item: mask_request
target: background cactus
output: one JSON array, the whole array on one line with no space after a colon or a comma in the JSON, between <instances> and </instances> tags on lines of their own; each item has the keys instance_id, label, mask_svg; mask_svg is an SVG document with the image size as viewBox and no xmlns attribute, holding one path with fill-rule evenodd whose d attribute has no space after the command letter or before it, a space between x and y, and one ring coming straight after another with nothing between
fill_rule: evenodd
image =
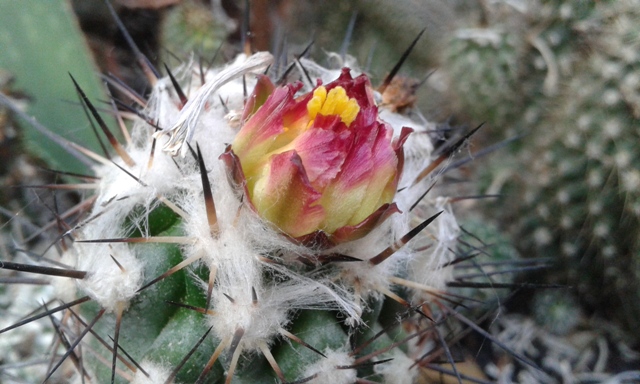
<instances>
[{"instance_id":1,"label":"background cactus","mask_svg":"<svg viewBox=\"0 0 640 384\"><path fill-rule=\"evenodd\" d=\"M544 115L553 102L553 98L573 74L586 51L594 30L588 28L594 2L586 1L565 2L549 1L536 1L525 4L504 1L490 3L480 2L474 6L468 5L443 52L441 67L448 69L441 74L449 86L448 93L454 102L451 106L455 113L465 115L469 118L485 121L490 129L499 132L498 137L504 137L527 130L540 115Z\"/></svg>"},{"instance_id":2,"label":"background cactus","mask_svg":"<svg viewBox=\"0 0 640 384\"><path fill-rule=\"evenodd\" d=\"M479 316L492 309L499 307L506 302L511 293L510 289L499 288L499 286L508 286L516 283L521 277L522 267L541 266L537 261L523 259L509 237L495 225L477 215L460 217L460 226L462 231L459 237L459 249L466 254L481 253L467 263L463 263L454 270L454 276L457 282L451 285L465 285L461 281L487 284L487 289L480 289L473 287L450 288L451 292L466 297L472 298L478 301L476 311ZM515 267L518 263L521 267ZM491 284L497 287L491 288Z\"/></svg>"},{"instance_id":3,"label":"background cactus","mask_svg":"<svg viewBox=\"0 0 640 384\"><path fill-rule=\"evenodd\" d=\"M455 92L459 104L458 108L473 118L482 117L493 124L501 125L513 119L514 109L513 104L522 106L523 102L522 98L524 94L519 92L519 82L522 69L521 57L522 41L523 36L513 32L509 25L499 26L458 29L447 48L446 62L450 63L447 74L451 79L451 87L450 92ZM512 100L506 104L505 100Z\"/></svg>"},{"instance_id":4,"label":"background cactus","mask_svg":"<svg viewBox=\"0 0 640 384\"><path fill-rule=\"evenodd\" d=\"M187 57L194 52L199 52L203 55L210 55L217 50L225 39L227 32L225 22L226 20L221 18L221 12L216 12L211 9L211 4L192 0L183 2L180 7L176 7L168 12L166 19L162 25L161 44L167 51L180 57ZM162 56L169 56L169 54L165 54Z\"/></svg>"},{"instance_id":5,"label":"background cactus","mask_svg":"<svg viewBox=\"0 0 640 384\"><path fill-rule=\"evenodd\" d=\"M502 223L507 225L523 255L554 258L556 266L543 275L547 281L566 284L575 288L588 313L596 312L605 317L615 316L634 336L639 313L638 300L638 198L636 185L638 180L638 89L637 40L638 1L602 2L570 2L540 1L519 5L509 2L496 2L476 11L474 29L462 28L453 40L443 67L452 70L448 73L461 113L467 113L475 119L485 119L495 137L524 136L511 150L510 161L501 156L487 169L489 193L502 192L506 195L495 208L511 203L514 209L503 210ZM480 44L492 36L495 43Z\"/></svg>"}]
</instances>

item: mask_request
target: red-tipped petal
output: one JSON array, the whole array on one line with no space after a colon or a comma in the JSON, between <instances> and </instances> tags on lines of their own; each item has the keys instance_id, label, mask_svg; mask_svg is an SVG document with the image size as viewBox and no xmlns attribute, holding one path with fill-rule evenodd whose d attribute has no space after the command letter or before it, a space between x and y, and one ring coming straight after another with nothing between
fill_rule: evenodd
<instances>
[{"instance_id":1,"label":"red-tipped petal","mask_svg":"<svg viewBox=\"0 0 640 384\"><path fill-rule=\"evenodd\" d=\"M246 122L248 118L254 114L266 101L270 95L274 92L275 88L274 84L271 81L268 76L264 75L258 75L256 85L252 93L247 100L245 104L241 121Z\"/></svg>"},{"instance_id":2,"label":"red-tipped petal","mask_svg":"<svg viewBox=\"0 0 640 384\"><path fill-rule=\"evenodd\" d=\"M363 237L369 233L377 226L381 224L394 213L401 213L396 204L386 204L382 206L359 224L350 226L344 226L335 231L332 235L322 231L316 231L309 234L291 239L295 242L311 248L322 250L328 249L338 244L349 241L353 241Z\"/></svg>"},{"instance_id":3,"label":"red-tipped petal","mask_svg":"<svg viewBox=\"0 0 640 384\"><path fill-rule=\"evenodd\" d=\"M325 188L321 201L322 206L325 208L327 216L325 221L322 225L321 229L329 233L332 233L344 225L348 225L350 220L360 207L361 203L365 197L368 184L368 179L372 173L372 169L359 165L370 161L371 155L370 149L365 146L361 146L356 150L351 152L345 161L344 167L336 179Z\"/></svg>"},{"instance_id":4,"label":"red-tipped petal","mask_svg":"<svg viewBox=\"0 0 640 384\"><path fill-rule=\"evenodd\" d=\"M365 196L361 203L360 208L349 221L350 225L358 224L379 207L392 201L396 191L397 180L397 160L395 152L391 146L391 142L393 134L392 128L381 123L377 123L377 132L373 146L371 164L373 171L369 178L369 182Z\"/></svg>"},{"instance_id":5,"label":"red-tipped petal","mask_svg":"<svg viewBox=\"0 0 640 384\"><path fill-rule=\"evenodd\" d=\"M306 173L311 183L316 190L322 190L340 171L347 155L353 133L341 121L339 116L323 116L319 115L315 120L313 126L300 135L291 143L282 150L288 150L295 149L302 160Z\"/></svg>"},{"instance_id":6,"label":"red-tipped petal","mask_svg":"<svg viewBox=\"0 0 640 384\"><path fill-rule=\"evenodd\" d=\"M366 235L377 226L381 224L390 216L395 213L401 213L396 204L392 203L393 204L384 204L364 220L357 225L345 226L340 228L333 233L329 238L332 243L337 244L348 241L352 241L360 238Z\"/></svg>"},{"instance_id":7,"label":"red-tipped petal","mask_svg":"<svg viewBox=\"0 0 640 384\"><path fill-rule=\"evenodd\" d=\"M233 151L241 160L244 172L247 177L254 172L255 165L265 154L269 152L273 141L277 136L285 131L283 124L283 114L290 107L293 102L293 96L302 85L290 85L285 87L276 88L266 101L249 120L245 123L236 137L232 145Z\"/></svg>"}]
</instances>

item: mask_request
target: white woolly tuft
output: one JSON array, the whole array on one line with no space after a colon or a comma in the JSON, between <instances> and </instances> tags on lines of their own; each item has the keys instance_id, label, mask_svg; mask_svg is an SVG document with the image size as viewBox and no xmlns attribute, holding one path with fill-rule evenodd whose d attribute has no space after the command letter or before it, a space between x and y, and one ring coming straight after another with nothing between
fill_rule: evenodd
<instances>
[{"instance_id":1,"label":"white woolly tuft","mask_svg":"<svg viewBox=\"0 0 640 384\"><path fill-rule=\"evenodd\" d=\"M414 365L415 361L410 358L403 352L400 350L396 349L391 352L385 354L385 358L392 358L393 360L387 363L375 365L374 368L375 373L381 375L384 379L384 383L407 384L412 384L417 382L419 371Z\"/></svg>"},{"instance_id":2,"label":"white woolly tuft","mask_svg":"<svg viewBox=\"0 0 640 384\"><path fill-rule=\"evenodd\" d=\"M195 132L201 112L205 107L211 95L231 80L237 79L248 73L262 73L273 61L273 57L267 52L259 52L249 57L246 57L242 55L238 56L235 62L229 65L223 69L212 78L208 79L204 85L196 91L194 95L190 95L189 100L177 115L170 129L158 133L161 135L170 135L169 141L162 148L174 156L179 153L183 158L187 151L186 143L190 142Z\"/></svg>"},{"instance_id":3,"label":"white woolly tuft","mask_svg":"<svg viewBox=\"0 0 640 384\"><path fill-rule=\"evenodd\" d=\"M455 243L460 231L458 224L452 211L451 207L446 198L438 198L434 201L427 201L419 205L416 210L424 213L425 217L429 217L439 211L443 211L441 215L425 229L426 234L422 237L430 238L431 247L421 252L415 252L414 257L410 260L408 268L409 272L409 278L418 283L436 289L446 289L446 283L452 279L452 267L441 268L441 266L453 260L455 256L451 249L455 249ZM419 247L423 244L417 243L414 247Z\"/></svg>"},{"instance_id":4,"label":"white woolly tuft","mask_svg":"<svg viewBox=\"0 0 640 384\"><path fill-rule=\"evenodd\" d=\"M77 248L82 248L78 258L77 268L88 272L85 278L77 281L78 288L100 304L106 310L112 312L119 308L128 308L129 301L137 294L137 290L141 287L143 279L143 265L135 256L128 246L120 244L109 246L101 244L88 244ZM111 254L121 265L123 270L110 258Z\"/></svg>"},{"instance_id":5,"label":"white woolly tuft","mask_svg":"<svg viewBox=\"0 0 640 384\"><path fill-rule=\"evenodd\" d=\"M138 370L130 384L153 384L164 383L171 374L171 370L165 365L155 363L147 360L143 360L140 364L143 369L148 373L148 377L141 372L141 370Z\"/></svg>"},{"instance_id":6,"label":"white woolly tuft","mask_svg":"<svg viewBox=\"0 0 640 384\"><path fill-rule=\"evenodd\" d=\"M55 297L63 302L70 302L76 299L77 288L75 280L65 277L56 277L52 276L50 281L55 293ZM77 260L76 253L76 249L73 247L64 252L60 259L60 263L70 266L75 266Z\"/></svg>"},{"instance_id":7,"label":"white woolly tuft","mask_svg":"<svg viewBox=\"0 0 640 384\"><path fill-rule=\"evenodd\" d=\"M389 290L390 285L389 278L398 274L401 270L405 259L410 256L403 250L399 250L377 266L367 262L349 262L339 263L340 273L339 277L342 284L347 287L352 287L355 294L351 296L357 306L358 316L351 316L347 320L350 325L355 325L360 321L359 317L364 310L363 304L370 300L379 298L382 292ZM360 239L340 245L333 250L338 253L345 254L363 260L369 260L387 248L394 241L407 231L406 220L408 215L395 214L384 223L373 230L366 236Z\"/></svg>"},{"instance_id":8,"label":"white woolly tuft","mask_svg":"<svg viewBox=\"0 0 640 384\"><path fill-rule=\"evenodd\" d=\"M136 295L136 291L141 287L143 276L143 265L136 257L129 246L124 244L75 244L76 268L87 272L87 276L83 279L76 282L79 289L96 301L104 308L110 311L115 311L117 307L126 308L130 299ZM124 220L137 204L148 203L151 199L148 192L144 193L137 182L120 170L114 167L103 167L98 170L103 171L101 184L103 188L98 198L92 214L78 234L81 239L92 240L110 238L117 238L125 236ZM114 262L111 255L123 266L124 271ZM124 200L116 201L120 198Z\"/></svg>"},{"instance_id":9,"label":"white woolly tuft","mask_svg":"<svg viewBox=\"0 0 640 384\"><path fill-rule=\"evenodd\" d=\"M254 305L250 287L243 296L229 296L233 298L233 303L220 292L214 292L213 299L216 315L209 319L217 335L232 335L237 329L242 329L244 334L241 340L242 350L253 350L258 349L260 343L271 342L272 338L277 334L279 329L287 323L287 312L283 311L283 307L278 299L276 290L267 288L258 287L257 292L259 300Z\"/></svg>"},{"instance_id":10,"label":"white woolly tuft","mask_svg":"<svg viewBox=\"0 0 640 384\"><path fill-rule=\"evenodd\" d=\"M323 352L327 357L320 359L306 368L303 377L308 377L314 375L318 375L308 383L321 384L351 384L356 382L357 377L357 373L356 369L343 369L337 368L353 365L354 361L353 357L349 356L348 352L344 350L332 350L328 348Z\"/></svg>"}]
</instances>

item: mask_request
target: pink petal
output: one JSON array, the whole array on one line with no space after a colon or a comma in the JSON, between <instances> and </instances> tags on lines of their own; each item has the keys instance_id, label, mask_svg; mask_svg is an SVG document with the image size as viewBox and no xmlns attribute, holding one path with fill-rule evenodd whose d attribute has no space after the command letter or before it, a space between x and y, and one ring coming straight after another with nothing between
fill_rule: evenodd
<instances>
[{"instance_id":1,"label":"pink petal","mask_svg":"<svg viewBox=\"0 0 640 384\"><path fill-rule=\"evenodd\" d=\"M395 194L395 189L397 182L394 183L397 175L397 157L391 145L393 130L385 124L380 123L376 123L377 128L372 151L371 164L373 170L368 180L368 184L364 198L361 200L360 207L350 219L349 224L355 225L366 219L368 216L382 205L391 202Z\"/></svg>"},{"instance_id":2,"label":"pink petal","mask_svg":"<svg viewBox=\"0 0 640 384\"><path fill-rule=\"evenodd\" d=\"M399 138L395 141L393 145L398 161L396 182L394 189L396 188L402 174L404 165L404 153L403 146L406 141L408 137L414 130L409 127L403 127L400 134Z\"/></svg>"},{"instance_id":3,"label":"pink petal","mask_svg":"<svg viewBox=\"0 0 640 384\"><path fill-rule=\"evenodd\" d=\"M245 184L245 177L242 168L240 164L240 160L233 151L229 145L223 154L219 157L225 164L227 168L228 172L227 174L230 180L231 181L238 186L244 184Z\"/></svg>"},{"instance_id":4,"label":"pink petal","mask_svg":"<svg viewBox=\"0 0 640 384\"><path fill-rule=\"evenodd\" d=\"M274 151L279 149L288 145L306 130L309 122L309 118L306 105L311 96L310 94L305 97L296 99L289 103L286 109L283 113L282 125L284 126L282 133L275 137L270 148L270 151Z\"/></svg>"},{"instance_id":5,"label":"pink petal","mask_svg":"<svg viewBox=\"0 0 640 384\"><path fill-rule=\"evenodd\" d=\"M367 188L369 184L371 176L374 171L372 167L372 145L374 141L370 127L361 127L354 131L354 139L349 149L341 171L331 183L325 188L321 202L327 213L327 218L323 224L322 230L332 233L340 227L349 224L351 219L360 208L362 202L366 197Z\"/></svg>"},{"instance_id":6,"label":"pink petal","mask_svg":"<svg viewBox=\"0 0 640 384\"><path fill-rule=\"evenodd\" d=\"M241 160L243 169L247 178L254 174L256 164L270 149L276 136L280 134L284 131L283 122L283 116L284 112L293 102L293 96L302 85L298 84L275 89L268 99L244 125L236 136L232 145L233 150Z\"/></svg>"},{"instance_id":7,"label":"pink petal","mask_svg":"<svg viewBox=\"0 0 640 384\"><path fill-rule=\"evenodd\" d=\"M379 123L379 129L373 151L373 167L374 171L367 190L366 197L362 202L360 208L351 220L349 224L354 224L364 220L366 213L381 206L386 205L392 201L396 193L398 183L401 175L404 162L404 156L403 145L409 135L414 129L404 127L401 131L400 137L390 146L390 140L393 133L392 128L383 123Z\"/></svg>"},{"instance_id":8,"label":"pink petal","mask_svg":"<svg viewBox=\"0 0 640 384\"><path fill-rule=\"evenodd\" d=\"M356 225L341 227L331 234L320 230L291 240L293 240L298 243L311 248L322 250L328 249L336 245L344 242L356 240L363 237L372 231L376 227L381 224L389 217L393 214L401 212L395 203L390 204L385 204L360 223Z\"/></svg>"},{"instance_id":9,"label":"pink petal","mask_svg":"<svg viewBox=\"0 0 640 384\"><path fill-rule=\"evenodd\" d=\"M301 158L305 170L310 181L316 190L322 190L340 171L347 155L353 133L346 126L341 120L339 116L326 116L318 115L311 127L299 136L285 148L295 149Z\"/></svg>"},{"instance_id":10,"label":"pink petal","mask_svg":"<svg viewBox=\"0 0 640 384\"><path fill-rule=\"evenodd\" d=\"M358 126L359 123L367 122L374 114L370 115L365 111L364 116L358 116L357 120L352 124L352 128L357 130L354 142L340 172L334 181L330 183L324 191L321 202L327 213L327 217L322 228L332 234L342 226L357 226L382 206L391 202L395 195L403 160L402 145L410 131L405 129L396 143L392 143L393 129L387 125L376 121L368 126Z\"/></svg>"}]
</instances>

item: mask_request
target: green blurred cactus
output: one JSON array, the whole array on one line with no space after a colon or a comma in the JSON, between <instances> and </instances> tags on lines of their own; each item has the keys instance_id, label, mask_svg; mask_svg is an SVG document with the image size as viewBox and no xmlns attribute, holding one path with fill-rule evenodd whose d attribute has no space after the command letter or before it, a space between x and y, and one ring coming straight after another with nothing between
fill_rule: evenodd
<instances>
[{"instance_id":1,"label":"green blurred cactus","mask_svg":"<svg viewBox=\"0 0 640 384\"><path fill-rule=\"evenodd\" d=\"M448 74L451 78L457 80L452 82L449 91L455 93L459 104L458 108L473 118L481 117L497 125L502 125L513 119L514 110L513 106L522 104L519 81L522 64L519 59L521 55L518 51L522 47L521 36L512 33L508 29L492 28L459 29L448 47L446 61L448 65Z\"/></svg>"},{"instance_id":2,"label":"green blurred cactus","mask_svg":"<svg viewBox=\"0 0 640 384\"><path fill-rule=\"evenodd\" d=\"M222 19L220 14L213 12L210 5L203 2L188 0L176 7L168 10L162 25L162 46L168 52L186 58L194 52L206 53L209 55L217 50L225 39L227 32L226 20Z\"/></svg>"},{"instance_id":3,"label":"green blurred cactus","mask_svg":"<svg viewBox=\"0 0 640 384\"><path fill-rule=\"evenodd\" d=\"M464 230L459 239L462 244L460 248L466 256L478 253L477 257L472 258L469 263L464 263L454 271L454 279L461 281L472 281L476 283L503 285L515 284L519 277L519 268L513 268L519 261L523 261L518 251L507 234L496 225L478 216L474 216L463 219L460 224ZM502 288L486 289L468 288L452 288L451 291L464 297L469 297L479 301L479 314L503 304L512 290Z\"/></svg>"},{"instance_id":4,"label":"green blurred cactus","mask_svg":"<svg viewBox=\"0 0 640 384\"><path fill-rule=\"evenodd\" d=\"M640 197L638 193L640 161L638 100L640 71L638 64L638 2L540 1L528 3L518 10L505 3L496 3L487 8L483 33L496 35L497 44L479 47L468 42L460 50L461 40L455 40L443 67L456 69L450 77L462 113L467 113L475 120L487 121L496 137L505 137L516 133L525 134L519 145L513 146L507 163L502 155L494 163L501 173L500 179L486 182L508 194L511 208L501 212L523 255L554 258L558 266L545 275L551 281L577 286L582 304L606 317L612 314L630 330L636 330L640 316L639 296L640 230ZM505 163L518 164L506 173L511 175L504 181ZM506 44L507 36L516 46ZM515 24L520 24L519 28L506 28Z\"/></svg>"},{"instance_id":5,"label":"green blurred cactus","mask_svg":"<svg viewBox=\"0 0 640 384\"><path fill-rule=\"evenodd\" d=\"M78 108L70 107L68 103L77 101L75 90L68 80L68 73L72 74L85 85L86 93L91 97L97 99L104 98L104 91L96 74L97 70L86 42L75 19L69 3L59 0L48 2L33 0L17 2L9 0L1 0L0 5L0 52L0 67L10 71L16 78L16 88L27 94L31 98L27 112L39 122L55 133L84 146L94 149L99 148L97 140L87 124L86 116ZM24 130L25 146L28 151L35 153L54 167L74 172L87 172L87 167L57 145L52 143L50 138L30 127Z\"/></svg>"},{"instance_id":6,"label":"green blurred cactus","mask_svg":"<svg viewBox=\"0 0 640 384\"><path fill-rule=\"evenodd\" d=\"M472 120L486 122L492 128L512 134L528 128L536 117L546 111L548 102L559 90L566 78L572 75L575 65L582 60L582 51L593 31L586 29L588 24L586 20L593 5L591 1L560 2L550 1L539 1L520 3L504 1L478 6L467 12L467 16L460 18L458 29L454 31L443 53L442 65L456 113L465 115ZM495 135L501 137L504 133Z\"/></svg>"},{"instance_id":7,"label":"green blurred cactus","mask_svg":"<svg viewBox=\"0 0 640 384\"><path fill-rule=\"evenodd\" d=\"M540 326L551 333L556 335L563 336L568 334L574 330L579 323L582 317L582 313L578 302L571 292L561 289L553 290L541 290L535 293L532 302L532 309L533 317Z\"/></svg>"},{"instance_id":8,"label":"green blurred cactus","mask_svg":"<svg viewBox=\"0 0 640 384\"><path fill-rule=\"evenodd\" d=\"M552 252L562 258L569 272L570 281L577 286L584 300L596 308L614 308L626 327L634 329L640 314L640 306L636 305L640 294L640 282L637 275L640 252L638 233L640 229L640 170L640 141L638 105L640 69L637 50L640 46L635 38L638 9L622 2L614 6L596 7L588 22L597 30L589 53L560 92L555 107L533 128L546 133L531 135L532 147L520 155L530 163L530 176L543 175L530 178L524 195L526 204L540 217L523 217L523 230L529 233L537 233L535 247Z\"/></svg>"}]
</instances>

